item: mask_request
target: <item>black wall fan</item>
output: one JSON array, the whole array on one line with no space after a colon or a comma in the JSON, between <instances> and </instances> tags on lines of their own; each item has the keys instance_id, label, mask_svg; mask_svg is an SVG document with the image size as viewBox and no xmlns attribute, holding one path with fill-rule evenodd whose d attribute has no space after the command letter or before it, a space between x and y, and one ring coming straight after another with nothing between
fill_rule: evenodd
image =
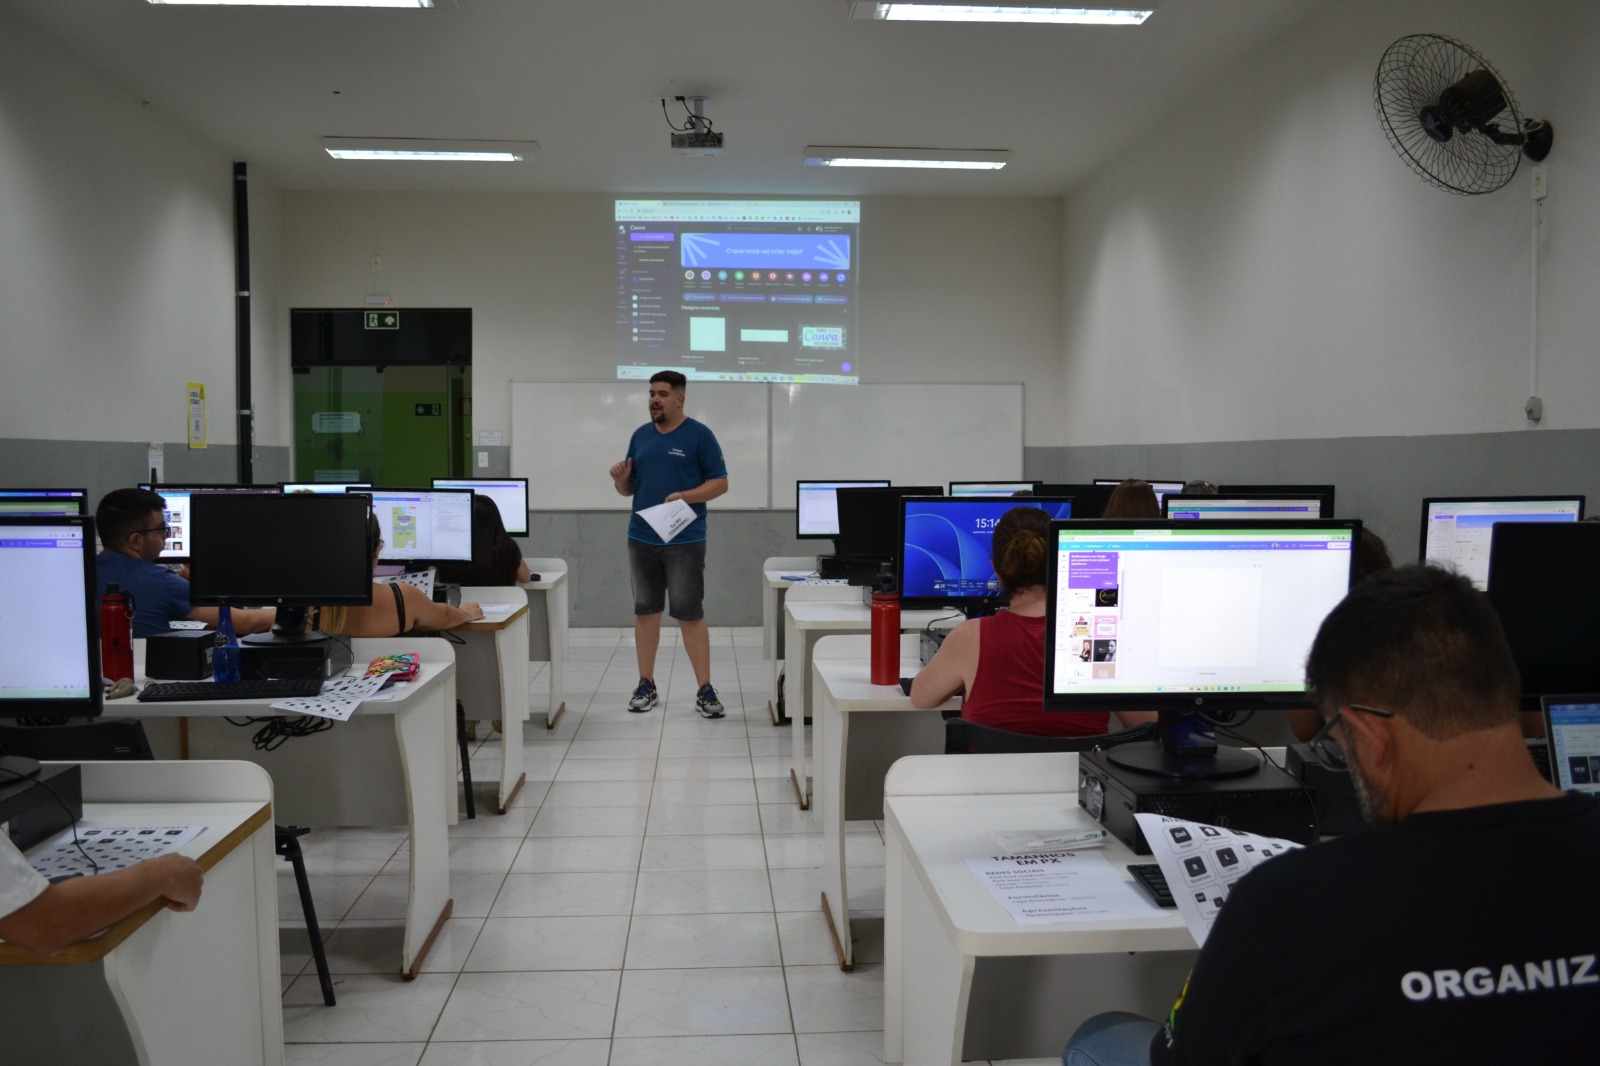
<instances>
[{"instance_id":1,"label":"black wall fan","mask_svg":"<svg viewBox=\"0 0 1600 1066\"><path fill-rule=\"evenodd\" d=\"M1553 143L1553 130L1547 121L1522 118L1509 88L1487 60L1461 42L1442 35L1424 34L1400 38L1385 51L1374 78L1374 104L1389 141L1408 166L1432 184L1455 193L1472 195L1496 191L1512 179L1523 156L1536 163L1546 158Z\"/></svg>"}]
</instances>

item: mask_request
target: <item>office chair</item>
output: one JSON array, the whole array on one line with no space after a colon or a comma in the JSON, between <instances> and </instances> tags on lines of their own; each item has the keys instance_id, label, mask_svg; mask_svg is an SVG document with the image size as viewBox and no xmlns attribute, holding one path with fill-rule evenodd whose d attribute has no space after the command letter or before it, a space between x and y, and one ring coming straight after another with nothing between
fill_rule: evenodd
<instances>
[{"instance_id":1,"label":"office chair","mask_svg":"<svg viewBox=\"0 0 1600 1066\"><path fill-rule=\"evenodd\" d=\"M983 754L1079 752L1108 748L1127 743L1148 740L1154 736L1154 726L1146 725L1119 732L1077 737L1058 737L1016 733L976 723L958 717L945 720L945 754Z\"/></svg>"},{"instance_id":2,"label":"office chair","mask_svg":"<svg viewBox=\"0 0 1600 1066\"><path fill-rule=\"evenodd\" d=\"M0 748L10 753L48 761L125 761L152 760L154 756L140 720L131 718L103 718L80 724L48 725L0 725ZM310 831L304 827L275 825L275 853L289 861L293 869L325 1005L332 1006L336 1003L334 991L298 838Z\"/></svg>"}]
</instances>

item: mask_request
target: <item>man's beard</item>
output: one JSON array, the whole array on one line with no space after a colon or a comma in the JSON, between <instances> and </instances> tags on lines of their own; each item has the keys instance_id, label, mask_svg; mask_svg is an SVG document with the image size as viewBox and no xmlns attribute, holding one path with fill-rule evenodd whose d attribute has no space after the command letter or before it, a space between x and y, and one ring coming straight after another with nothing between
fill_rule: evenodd
<instances>
[{"instance_id":1,"label":"man's beard","mask_svg":"<svg viewBox=\"0 0 1600 1066\"><path fill-rule=\"evenodd\" d=\"M1388 797L1369 785L1354 760L1348 760L1348 769L1357 803L1364 820L1370 825L1376 826L1388 825L1392 820L1387 813Z\"/></svg>"},{"instance_id":2,"label":"man's beard","mask_svg":"<svg viewBox=\"0 0 1600 1066\"><path fill-rule=\"evenodd\" d=\"M664 408L654 408L650 411L653 422L661 422L665 420L666 414Z\"/></svg>"}]
</instances>

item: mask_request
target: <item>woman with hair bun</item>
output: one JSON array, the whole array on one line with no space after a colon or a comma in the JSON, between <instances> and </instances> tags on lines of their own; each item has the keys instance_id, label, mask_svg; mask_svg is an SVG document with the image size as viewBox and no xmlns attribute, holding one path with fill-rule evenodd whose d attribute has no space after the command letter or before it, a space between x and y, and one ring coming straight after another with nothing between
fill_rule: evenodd
<instances>
[{"instance_id":1,"label":"woman with hair bun","mask_svg":"<svg viewBox=\"0 0 1600 1066\"><path fill-rule=\"evenodd\" d=\"M1104 733L1108 728L1110 712L1055 713L1042 710L1046 630L1046 584L1049 519L1042 509L1024 506L1011 509L996 524L991 547L991 561L1010 606L994 615L966 621L951 631L934 657L916 677L911 690L911 703L918 708L934 708L957 693L964 693L961 717L974 722L1014 732L1053 736L1080 736ZM1119 712L1124 728L1155 719L1154 712Z\"/></svg>"}]
</instances>

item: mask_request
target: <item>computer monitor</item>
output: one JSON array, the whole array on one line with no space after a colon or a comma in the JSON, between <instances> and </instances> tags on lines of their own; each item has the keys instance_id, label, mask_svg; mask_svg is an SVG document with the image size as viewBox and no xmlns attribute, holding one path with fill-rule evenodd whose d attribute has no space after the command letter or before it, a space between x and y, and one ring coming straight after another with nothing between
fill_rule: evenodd
<instances>
[{"instance_id":1,"label":"computer monitor","mask_svg":"<svg viewBox=\"0 0 1600 1066\"><path fill-rule=\"evenodd\" d=\"M841 488L837 492L840 532L836 540L838 555L898 561L900 547L901 498L907 496L937 496L942 493L943 485L916 485L878 488Z\"/></svg>"},{"instance_id":2,"label":"computer monitor","mask_svg":"<svg viewBox=\"0 0 1600 1066\"><path fill-rule=\"evenodd\" d=\"M1117 747L1114 761L1136 771L1171 776L1229 776L1255 770L1254 756L1216 750L1213 738L1191 735L1193 714L1308 705L1303 673L1306 655L1324 617L1344 598L1352 581L1360 524L1357 520L1181 522L1105 519L1052 523L1048 571L1045 708L1054 711L1161 710L1161 743Z\"/></svg>"},{"instance_id":3,"label":"computer monitor","mask_svg":"<svg viewBox=\"0 0 1600 1066\"><path fill-rule=\"evenodd\" d=\"M796 539L831 539L840 536L840 526L837 491L842 488L879 488L891 486L889 479L851 479L847 480L796 480Z\"/></svg>"},{"instance_id":4,"label":"computer monitor","mask_svg":"<svg viewBox=\"0 0 1600 1066\"><path fill-rule=\"evenodd\" d=\"M370 496L372 508L377 517L384 545L380 551L380 562L390 564L434 564L450 562L470 562L472 558L472 492L467 490L422 488L375 488L361 493Z\"/></svg>"},{"instance_id":5,"label":"computer monitor","mask_svg":"<svg viewBox=\"0 0 1600 1066\"><path fill-rule=\"evenodd\" d=\"M1144 479L1151 485L1159 505L1167 494L1181 492L1186 482L1181 480L1165 479ZM1098 478L1093 481L1095 485L1114 487L1121 484L1124 479L1112 479Z\"/></svg>"},{"instance_id":6,"label":"computer monitor","mask_svg":"<svg viewBox=\"0 0 1600 1066\"><path fill-rule=\"evenodd\" d=\"M86 499L81 496L42 495L29 496L17 495L0 495L0 515L63 515L74 516L86 514Z\"/></svg>"},{"instance_id":7,"label":"computer monitor","mask_svg":"<svg viewBox=\"0 0 1600 1066\"><path fill-rule=\"evenodd\" d=\"M34 516L0 515L0 717L96 717L102 713L103 693L98 620L98 586L95 579L93 519L85 516ZM37 772L37 762L5 756L0 759L0 786L13 777Z\"/></svg>"},{"instance_id":8,"label":"computer monitor","mask_svg":"<svg viewBox=\"0 0 1600 1066\"><path fill-rule=\"evenodd\" d=\"M1237 484L1230 483L1218 485L1218 493L1231 496L1281 495L1318 496L1322 501L1322 515L1329 518L1336 517L1335 503L1336 497L1335 486L1331 484Z\"/></svg>"},{"instance_id":9,"label":"computer monitor","mask_svg":"<svg viewBox=\"0 0 1600 1066\"><path fill-rule=\"evenodd\" d=\"M1093 483L1052 483L1046 482L1039 485L1034 494L1042 496L1069 497L1073 499L1073 515L1074 519L1098 518L1103 514L1107 502L1115 489L1115 485L1104 485Z\"/></svg>"},{"instance_id":10,"label":"computer monitor","mask_svg":"<svg viewBox=\"0 0 1600 1066\"><path fill-rule=\"evenodd\" d=\"M1546 739L1554 784L1563 791L1575 791L1600 795L1600 694L1545 697L1542 702L1546 728Z\"/></svg>"},{"instance_id":11,"label":"computer monitor","mask_svg":"<svg viewBox=\"0 0 1600 1066\"><path fill-rule=\"evenodd\" d=\"M436 489L465 489L489 497L496 505L507 533L513 536L527 536L529 529L528 478L434 478L431 485Z\"/></svg>"},{"instance_id":12,"label":"computer monitor","mask_svg":"<svg viewBox=\"0 0 1600 1066\"><path fill-rule=\"evenodd\" d=\"M1538 696L1600 692L1600 551L1600 523L1504 522L1493 527L1487 574L1487 594L1497 613L1521 675L1525 709L1536 709Z\"/></svg>"},{"instance_id":13,"label":"computer monitor","mask_svg":"<svg viewBox=\"0 0 1600 1066\"><path fill-rule=\"evenodd\" d=\"M1010 496L1019 493L1037 494L1038 486L1042 483L1035 481L997 481L953 481L949 483L948 495L953 497L958 496Z\"/></svg>"},{"instance_id":14,"label":"computer monitor","mask_svg":"<svg viewBox=\"0 0 1600 1066\"><path fill-rule=\"evenodd\" d=\"M1482 590L1488 585L1491 536L1494 528L1499 522L1550 523L1575 523L1583 518L1585 497L1579 494L1549 496L1455 497L1432 497L1422 500L1422 527L1419 541L1421 561L1455 568L1470 578Z\"/></svg>"},{"instance_id":15,"label":"computer monitor","mask_svg":"<svg viewBox=\"0 0 1600 1066\"><path fill-rule=\"evenodd\" d=\"M276 633L283 637L304 634L306 609L315 606L364 606L372 603L372 552L367 517L370 506L367 496L354 494L197 494L190 499L190 510L198 532L190 554L190 599L195 606L277 607Z\"/></svg>"},{"instance_id":16,"label":"computer monitor","mask_svg":"<svg viewBox=\"0 0 1600 1066\"><path fill-rule=\"evenodd\" d=\"M23 497L34 498L38 497L86 499L86 490L79 488L6 488L0 490L0 499ZM81 513L89 514L86 503Z\"/></svg>"},{"instance_id":17,"label":"computer monitor","mask_svg":"<svg viewBox=\"0 0 1600 1066\"><path fill-rule=\"evenodd\" d=\"M1321 496L1272 495L1200 494L1191 495L1179 493L1168 495L1162 500L1165 518L1176 520L1241 520L1312 519L1324 517Z\"/></svg>"},{"instance_id":18,"label":"computer monitor","mask_svg":"<svg viewBox=\"0 0 1600 1066\"><path fill-rule=\"evenodd\" d=\"M165 500L164 518L170 530L159 558L164 562L180 563L189 561L195 531L191 511L191 501L194 496L205 494L251 495L279 494L279 485L209 484L175 485L141 483L138 487L156 492Z\"/></svg>"},{"instance_id":19,"label":"computer monitor","mask_svg":"<svg viewBox=\"0 0 1600 1066\"><path fill-rule=\"evenodd\" d=\"M371 488L371 483L365 482L284 482L279 485L281 493L308 494L342 494L349 490L365 490Z\"/></svg>"},{"instance_id":20,"label":"computer monitor","mask_svg":"<svg viewBox=\"0 0 1600 1066\"><path fill-rule=\"evenodd\" d=\"M1072 500L1063 498L999 496L902 497L899 581L900 603L904 609L931 609L955 605L973 614L1005 605L1006 598L992 564L992 543L995 526L1008 511L1021 506L1043 510L1051 520L1067 519L1071 514Z\"/></svg>"}]
</instances>

